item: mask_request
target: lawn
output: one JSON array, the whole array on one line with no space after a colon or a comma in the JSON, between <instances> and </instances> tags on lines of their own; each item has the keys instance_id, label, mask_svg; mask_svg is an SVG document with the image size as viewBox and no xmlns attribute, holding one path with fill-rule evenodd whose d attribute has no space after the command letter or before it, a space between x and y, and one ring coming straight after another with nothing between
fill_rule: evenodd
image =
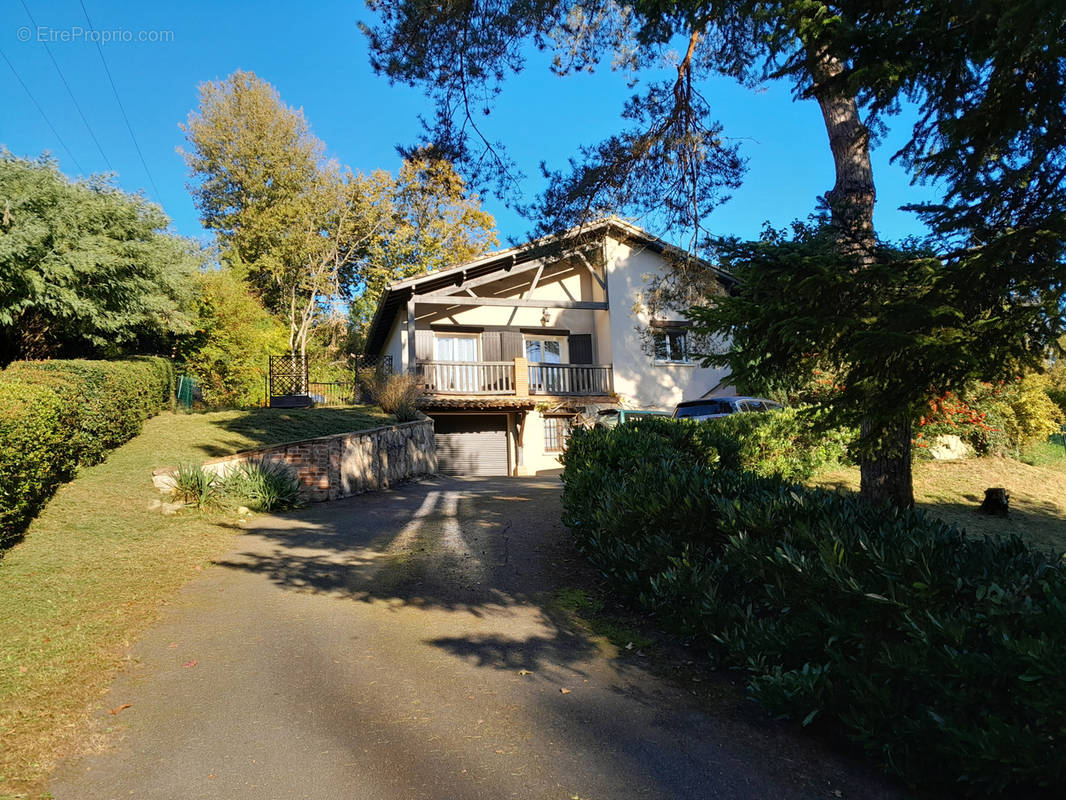
<instances>
[{"instance_id":1,"label":"lawn","mask_svg":"<svg viewBox=\"0 0 1066 800\"><path fill-rule=\"evenodd\" d=\"M1058 554L1066 553L1066 461L1056 451L1039 449L1038 466L1003 458L979 458L950 462L917 462L914 467L914 491L917 505L949 523L975 534L1015 533L1038 547L1051 549ZM976 511L988 487L1006 487L1010 492L1010 515L1006 519L984 515ZM854 467L820 473L811 482L816 485L857 492L859 485L859 469Z\"/></svg>"},{"instance_id":2,"label":"lawn","mask_svg":"<svg viewBox=\"0 0 1066 800\"><path fill-rule=\"evenodd\" d=\"M257 446L379 426L393 420L376 408L361 406L307 410L260 409L192 414L163 414L147 422L143 434L111 453L104 463L83 470L74 481L62 487L29 529L24 540L0 558L0 797L39 797L54 760L82 744L88 729L87 718L121 665L124 651L155 618L173 593L229 545L234 535L233 518L188 511L170 518L148 508L159 497L150 480L155 467L202 460Z\"/></svg>"}]
</instances>

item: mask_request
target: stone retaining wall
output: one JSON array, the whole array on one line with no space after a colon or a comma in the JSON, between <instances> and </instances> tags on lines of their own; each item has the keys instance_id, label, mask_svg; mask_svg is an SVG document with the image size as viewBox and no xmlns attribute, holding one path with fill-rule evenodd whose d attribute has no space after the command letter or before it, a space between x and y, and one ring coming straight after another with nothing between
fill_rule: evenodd
<instances>
[{"instance_id":1,"label":"stone retaining wall","mask_svg":"<svg viewBox=\"0 0 1066 800\"><path fill-rule=\"evenodd\" d=\"M380 489L437 472L437 460L432 419L424 418L416 421L350 433L339 434L260 448L206 461L204 468L222 476L241 463L258 460L286 463L299 478L303 499L310 501L331 500ZM173 469L156 471L155 482L162 489L173 487Z\"/></svg>"}]
</instances>

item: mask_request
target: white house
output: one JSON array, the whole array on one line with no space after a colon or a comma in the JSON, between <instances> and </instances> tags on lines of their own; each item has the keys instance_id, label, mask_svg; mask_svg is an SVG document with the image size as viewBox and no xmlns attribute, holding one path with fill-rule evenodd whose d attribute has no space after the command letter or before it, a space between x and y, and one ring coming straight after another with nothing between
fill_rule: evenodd
<instances>
[{"instance_id":1,"label":"white house","mask_svg":"<svg viewBox=\"0 0 1066 800\"><path fill-rule=\"evenodd\" d=\"M689 355L687 323L683 318L650 319L639 300L650 279L668 268L668 259L686 257L682 251L620 219L613 218L483 257L459 266L391 284L383 294L367 336L367 356L390 356L394 370L418 374L424 393L419 405L434 420L441 472L463 475L523 475L559 467L558 459L573 415L590 405L669 410L680 400L730 392L723 370L701 368ZM724 286L732 282L729 276L702 262Z\"/></svg>"}]
</instances>

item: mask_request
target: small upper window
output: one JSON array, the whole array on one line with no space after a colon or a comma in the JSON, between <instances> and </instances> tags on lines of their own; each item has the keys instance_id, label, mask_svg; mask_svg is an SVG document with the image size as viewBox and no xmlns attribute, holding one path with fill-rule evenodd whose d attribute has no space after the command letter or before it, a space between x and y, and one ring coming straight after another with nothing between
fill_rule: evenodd
<instances>
[{"instance_id":1,"label":"small upper window","mask_svg":"<svg viewBox=\"0 0 1066 800\"><path fill-rule=\"evenodd\" d=\"M689 363L691 359L688 349L688 335L686 330L682 328L665 328L653 332L655 361L659 362L680 363Z\"/></svg>"}]
</instances>

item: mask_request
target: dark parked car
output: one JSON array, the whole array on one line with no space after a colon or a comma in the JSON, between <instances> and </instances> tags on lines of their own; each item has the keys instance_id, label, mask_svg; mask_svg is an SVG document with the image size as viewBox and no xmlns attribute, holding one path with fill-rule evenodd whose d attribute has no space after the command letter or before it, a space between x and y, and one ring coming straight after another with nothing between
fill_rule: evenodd
<instances>
[{"instance_id":1,"label":"dark parked car","mask_svg":"<svg viewBox=\"0 0 1066 800\"><path fill-rule=\"evenodd\" d=\"M674 419L687 419L695 421L699 421L718 418L737 413L758 412L783 409L781 404L764 398L744 397L720 397L686 401L678 404L673 413Z\"/></svg>"}]
</instances>

